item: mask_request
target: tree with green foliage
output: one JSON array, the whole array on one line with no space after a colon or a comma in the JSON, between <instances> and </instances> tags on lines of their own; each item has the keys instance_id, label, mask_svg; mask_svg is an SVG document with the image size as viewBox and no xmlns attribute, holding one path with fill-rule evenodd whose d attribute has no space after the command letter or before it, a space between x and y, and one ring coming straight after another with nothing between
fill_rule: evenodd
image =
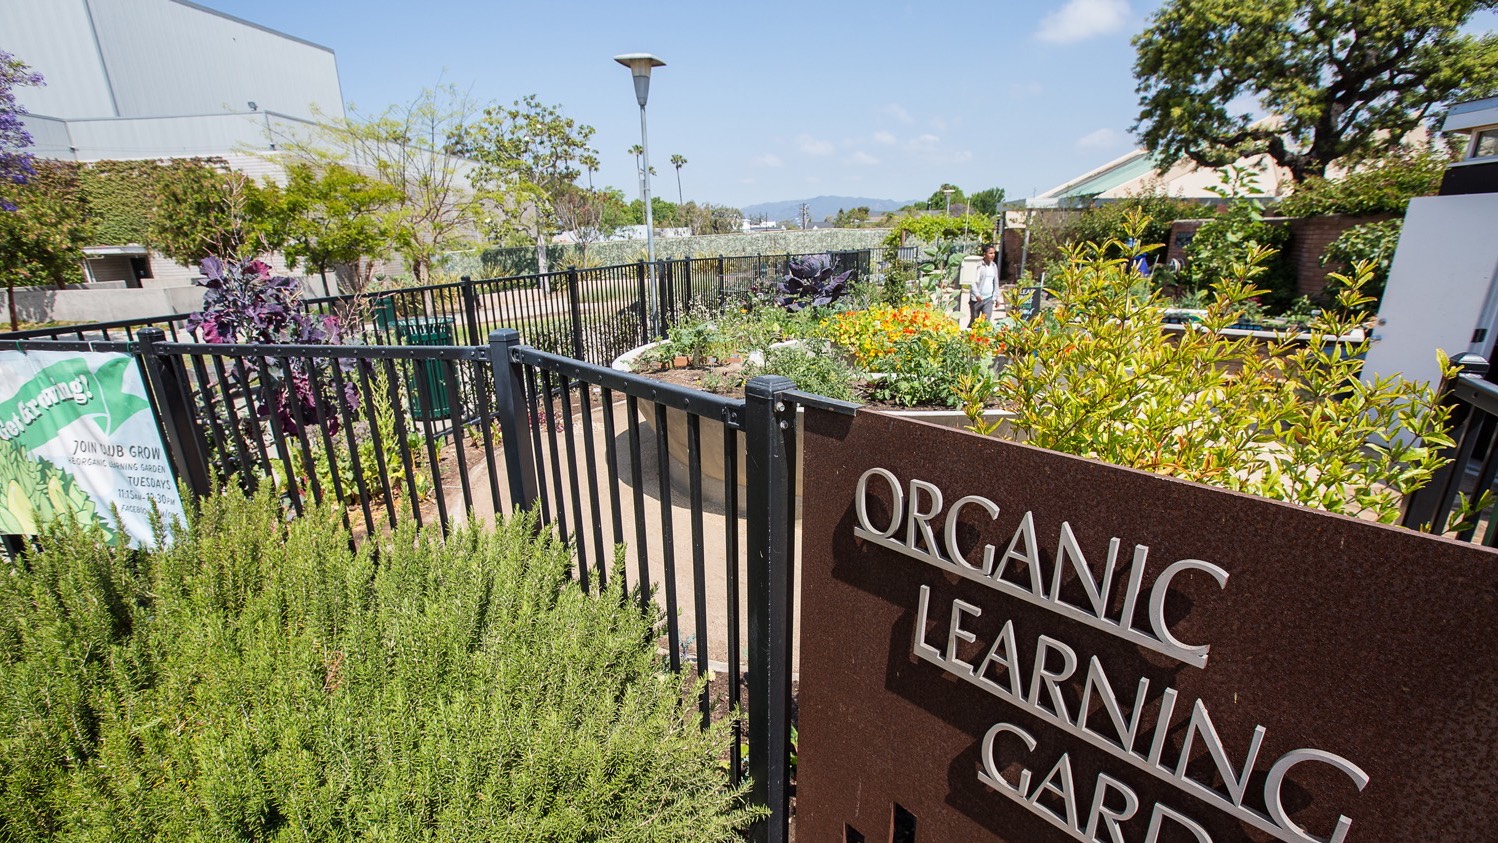
<instances>
[{"instance_id":1,"label":"tree with green foliage","mask_svg":"<svg viewBox=\"0 0 1498 843\"><path fill-rule=\"evenodd\" d=\"M335 163L318 168L305 161L293 161L286 165L287 182L284 186L266 185L255 224L271 248L282 250L288 262L302 261L306 270L317 272L322 277L324 292L328 292L327 269L344 266L354 293L363 293L371 279L371 262L384 256L392 245L388 212L399 205L400 195L393 186Z\"/></svg>"},{"instance_id":2,"label":"tree with green foliage","mask_svg":"<svg viewBox=\"0 0 1498 843\"><path fill-rule=\"evenodd\" d=\"M261 188L244 173L198 159L189 159L159 171L156 180L156 200L149 231L150 244L153 249L181 264L193 267L206 258L247 259L267 249L252 221L263 201Z\"/></svg>"},{"instance_id":3,"label":"tree with green foliage","mask_svg":"<svg viewBox=\"0 0 1498 843\"><path fill-rule=\"evenodd\" d=\"M678 185L678 204L684 204L680 175L682 167L688 163L687 159L683 156L679 154L674 154L670 156L670 162L674 167L676 171L676 177Z\"/></svg>"},{"instance_id":4,"label":"tree with green foliage","mask_svg":"<svg viewBox=\"0 0 1498 843\"><path fill-rule=\"evenodd\" d=\"M1146 220L1142 236L1143 243L1167 243L1172 222L1178 219L1198 218L1210 214L1211 210L1198 203L1157 192L1145 192L1113 201L1098 203L1077 213L1066 228L1066 242L1071 243L1098 243L1102 244L1127 241L1126 228L1128 221L1138 215Z\"/></svg>"},{"instance_id":5,"label":"tree with green foliage","mask_svg":"<svg viewBox=\"0 0 1498 843\"><path fill-rule=\"evenodd\" d=\"M851 209L840 209L829 220L835 226L841 228L854 228L868 222L871 212L869 206L859 206Z\"/></svg>"},{"instance_id":6,"label":"tree with green foliage","mask_svg":"<svg viewBox=\"0 0 1498 843\"><path fill-rule=\"evenodd\" d=\"M968 198L968 206L972 212L996 216L999 212L999 205L1003 203L1005 198L1005 190L996 186L971 194Z\"/></svg>"},{"instance_id":7,"label":"tree with green foliage","mask_svg":"<svg viewBox=\"0 0 1498 843\"><path fill-rule=\"evenodd\" d=\"M443 253L473 246L477 227L486 216L485 204L468 182L472 164L462 158L469 128L479 109L479 103L450 84L426 89L408 103L394 105L371 117L350 109L348 116L322 122L316 136L304 141L289 137L283 147L297 157L318 167L343 162L358 172L369 174L393 187L399 193L399 203L386 214L394 245L418 283L429 279L434 260Z\"/></svg>"},{"instance_id":8,"label":"tree with green foliage","mask_svg":"<svg viewBox=\"0 0 1498 843\"><path fill-rule=\"evenodd\" d=\"M967 209L967 198L961 189L949 183L944 183L936 189L924 203L919 203L919 207L932 211L946 212L948 205L948 197L944 190L951 189L950 204L955 213Z\"/></svg>"},{"instance_id":9,"label":"tree with green foliage","mask_svg":"<svg viewBox=\"0 0 1498 843\"><path fill-rule=\"evenodd\" d=\"M14 210L0 210L0 275L4 278L11 331L19 330L19 317L14 294L15 288L53 284L62 290L66 284L81 281L82 248L91 242L92 234L84 207L78 200L79 165L73 162L39 160L27 163L30 171L24 183L0 183L0 199Z\"/></svg>"},{"instance_id":10,"label":"tree with green foliage","mask_svg":"<svg viewBox=\"0 0 1498 843\"><path fill-rule=\"evenodd\" d=\"M555 205L556 197L576 186L577 179L582 175L583 159L595 157L597 153L587 145L595 130L564 115L558 106L543 105L535 95L529 95L506 107L489 107L469 129L461 147L463 154L477 163L472 180L485 196L499 205L502 212L492 225L497 231L524 231L535 245L539 272L548 273L547 246L551 236L562 229Z\"/></svg>"},{"instance_id":11,"label":"tree with green foliage","mask_svg":"<svg viewBox=\"0 0 1498 843\"><path fill-rule=\"evenodd\" d=\"M1135 128L1145 147L1162 163L1187 158L1214 168L1262 152L1287 169L1298 183L1324 174L1332 162L1369 156L1398 142L1446 102L1498 91L1498 34L1468 35L1462 28L1478 12L1498 7L1496 0L1278 0L1266 3L1242 3L1231 0L1169 0L1154 13L1147 28L1133 40L1137 51L1135 70L1141 109ZM1230 110L1249 99L1272 117L1260 120L1248 109Z\"/></svg>"},{"instance_id":12,"label":"tree with green foliage","mask_svg":"<svg viewBox=\"0 0 1498 843\"><path fill-rule=\"evenodd\" d=\"M1386 155L1363 163L1341 177L1330 179L1314 176L1297 185L1291 195L1280 201L1274 210L1277 214L1294 217L1305 217L1334 214L1365 216L1380 214L1403 214L1411 198L1437 194L1451 157L1434 147L1401 148Z\"/></svg>"}]
</instances>

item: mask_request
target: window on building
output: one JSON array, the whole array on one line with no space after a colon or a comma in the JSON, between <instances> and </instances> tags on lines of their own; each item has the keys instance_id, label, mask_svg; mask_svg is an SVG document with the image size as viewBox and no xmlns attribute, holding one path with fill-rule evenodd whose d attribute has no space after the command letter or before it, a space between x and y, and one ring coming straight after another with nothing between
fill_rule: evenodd
<instances>
[{"instance_id":1,"label":"window on building","mask_svg":"<svg viewBox=\"0 0 1498 843\"><path fill-rule=\"evenodd\" d=\"M1469 158L1498 157L1498 128L1489 128L1477 132L1474 137Z\"/></svg>"}]
</instances>

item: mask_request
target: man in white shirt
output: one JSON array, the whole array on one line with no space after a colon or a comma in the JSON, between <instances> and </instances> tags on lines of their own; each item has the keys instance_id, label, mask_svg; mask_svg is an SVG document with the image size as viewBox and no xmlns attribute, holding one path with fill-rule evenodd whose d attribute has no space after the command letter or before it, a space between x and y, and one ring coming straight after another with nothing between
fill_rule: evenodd
<instances>
[{"instance_id":1,"label":"man in white shirt","mask_svg":"<svg viewBox=\"0 0 1498 843\"><path fill-rule=\"evenodd\" d=\"M983 247L982 262L977 266L976 277L970 289L970 327L981 319L992 321L994 305L998 282L998 266L996 262L996 251L994 246L987 245Z\"/></svg>"}]
</instances>

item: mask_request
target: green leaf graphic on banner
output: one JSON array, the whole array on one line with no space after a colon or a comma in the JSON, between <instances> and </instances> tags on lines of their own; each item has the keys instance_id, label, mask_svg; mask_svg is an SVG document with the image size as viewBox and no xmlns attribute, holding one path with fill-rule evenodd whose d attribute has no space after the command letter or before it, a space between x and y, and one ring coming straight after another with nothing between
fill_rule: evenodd
<instances>
[{"instance_id":1,"label":"green leaf graphic on banner","mask_svg":"<svg viewBox=\"0 0 1498 843\"><path fill-rule=\"evenodd\" d=\"M82 358L60 361L41 370L9 399L0 403L0 437L29 450L33 450L54 438L62 428L81 418L92 417L106 434L112 434L134 415L150 408L146 398L124 392L123 380L134 362L130 357L119 357L103 364L94 372Z\"/></svg>"},{"instance_id":2,"label":"green leaf graphic on banner","mask_svg":"<svg viewBox=\"0 0 1498 843\"><path fill-rule=\"evenodd\" d=\"M85 524L93 524L105 530L111 542L117 538L115 526L100 515L94 501L76 482L73 476L47 461L34 458L12 444L0 441L0 533L16 535L36 535L48 522L60 517L72 517Z\"/></svg>"}]
</instances>

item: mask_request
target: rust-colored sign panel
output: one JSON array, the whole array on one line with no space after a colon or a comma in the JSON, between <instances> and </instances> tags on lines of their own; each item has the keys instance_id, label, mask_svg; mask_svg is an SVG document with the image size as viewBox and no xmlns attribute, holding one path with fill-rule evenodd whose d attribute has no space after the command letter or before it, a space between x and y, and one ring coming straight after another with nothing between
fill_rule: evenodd
<instances>
[{"instance_id":1,"label":"rust-colored sign panel","mask_svg":"<svg viewBox=\"0 0 1498 843\"><path fill-rule=\"evenodd\" d=\"M1498 603L1498 552L878 414L848 417L809 411L806 420L797 838L802 841L965 841L1142 843L1474 841L1498 839Z\"/></svg>"}]
</instances>

